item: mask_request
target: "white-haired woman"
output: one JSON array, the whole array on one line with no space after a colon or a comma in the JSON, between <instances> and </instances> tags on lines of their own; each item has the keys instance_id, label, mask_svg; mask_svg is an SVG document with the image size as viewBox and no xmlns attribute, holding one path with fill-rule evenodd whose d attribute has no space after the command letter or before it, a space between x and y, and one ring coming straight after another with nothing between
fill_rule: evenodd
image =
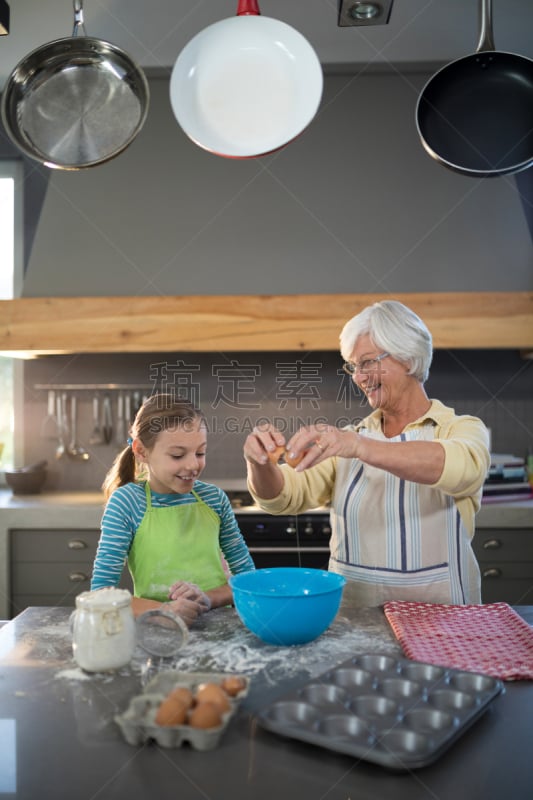
<instances>
[{"instance_id":1,"label":"white-haired woman","mask_svg":"<svg viewBox=\"0 0 533 800\"><path fill-rule=\"evenodd\" d=\"M471 546L475 519L490 461L488 431L479 418L457 414L437 400L429 400L424 387L432 358L432 336L423 322L414 312L398 301L386 300L367 307L344 326L339 339L345 369L364 393L373 411L357 425L343 428L321 425L302 427L286 444L283 434L272 426L260 427L247 437L244 448L250 490L261 508L273 514L295 514L331 502L330 569L347 577L345 594L348 600L359 605L380 605L390 599L459 604L480 603L480 571ZM290 460L304 456L295 469L275 463L268 456L283 445Z\"/></svg>"}]
</instances>

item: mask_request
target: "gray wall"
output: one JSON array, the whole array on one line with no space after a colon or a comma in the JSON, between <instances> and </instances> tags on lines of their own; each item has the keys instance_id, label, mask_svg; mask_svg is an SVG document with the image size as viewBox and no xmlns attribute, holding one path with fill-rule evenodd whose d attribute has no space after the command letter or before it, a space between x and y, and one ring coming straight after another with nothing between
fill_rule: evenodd
<instances>
[{"instance_id":1,"label":"gray wall","mask_svg":"<svg viewBox=\"0 0 533 800\"><path fill-rule=\"evenodd\" d=\"M246 161L230 161L204 152L186 138L171 114L165 79L153 79L151 107L146 126L131 147L112 162L78 173L51 172L24 285L24 296L320 293L325 292L497 291L533 289L533 247L526 214L531 207L527 192L533 170L521 175L521 196L514 178L471 179L449 171L429 158L419 143L413 118L417 96L428 75L372 75L356 78L328 75L320 113L303 136L275 155ZM242 444L252 419L262 415L294 419L323 416L334 422L345 412L359 416L366 411L357 397L345 409L338 353L154 354L54 356L25 364L24 461L50 460L49 489L98 488L120 445L96 446L87 464L55 459L55 442L39 435L46 410L46 391L35 389L36 384L121 382L133 385L150 383L152 364L184 362L197 365L202 407L220 428L210 436L207 477L243 478ZM533 443L533 367L511 351L437 351L428 391L460 411L480 415L493 430L494 451L524 454ZM233 361L258 368L254 386L259 407L215 405L218 385L213 369ZM321 364L318 407L309 398L297 409L295 397L283 409L278 389L279 363ZM80 438L86 444L91 428L91 391L80 391ZM237 420L230 433L226 419Z\"/></svg>"},{"instance_id":2,"label":"gray wall","mask_svg":"<svg viewBox=\"0 0 533 800\"><path fill-rule=\"evenodd\" d=\"M80 463L64 458L55 460L56 440L43 437L51 429L45 426L47 391L36 387L45 384L125 383L150 388L170 388L178 386L201 406L208 420L209 429L207 469L204 476L210 479L245 479L242 445L248 432L263 416L273 420L288 436L301 425L322 419L341 425L360 418L369 412L366 405L348 377L340 368L342 361L339 354L331 352L287 353L220 353L211 354L173 353L52 356L25 363L25 464L45 458L49 461L48 489L98 489L117 452L126 444L122 441L107 445L87 446L92 424L92 390L78 391L80 440L91 452L91 461ZM458 413L471 413L481 417L492 430L493 450L525 456L529 447L533 450L533 362L522 361L515 351L436 351L427 388L428 394L454 407ZM116 412L116 391L111 394Z\"/></svg>"},{"instance_id":3,"label":"gray wall","mask_svg":"<svg viewBox=\"0 0 533 800\"><path fill-rule=\"evenodd\" d=\"M280 152L264 158L241 161L223 159L202 150L187 139L171 113L166 79L151 79L151 105L146 125L130 148L113 161L83 172L52 172L29 261L23 296L218 294L268 294L273 293L528 290L533 289L533 244L525 215L530 202L519 194L515 178L472 179L447 170L429 157L420 145L414 121L416 99L428 75L367 74L357 77L327 75L321 111L303 135Z\"/></svg>"}]
</instances>

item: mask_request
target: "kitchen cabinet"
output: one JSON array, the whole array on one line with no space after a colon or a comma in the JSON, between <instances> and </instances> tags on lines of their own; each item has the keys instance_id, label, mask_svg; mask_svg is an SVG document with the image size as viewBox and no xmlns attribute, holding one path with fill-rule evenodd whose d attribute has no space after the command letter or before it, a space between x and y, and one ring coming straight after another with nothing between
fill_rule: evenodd
<instances>
[{"instance_id":1,"label":"kitchen cabinet","mask_svg":"<svg viewBox=\"0 0 533 800\"><path fill-rule=\"evenodd\" d=\"M55 605L74 606L76 594L89 588L90 576L99 536L99 528L104 502L100 492L53 492L32 496L16 496L7 491L0 491L0 619L7 619L29 605ZM486 573L482 581L482 598L484 602L503 601L515 604L533 603L533 500L493 504L483 504L477 516L477 528L473 544L482 572ZM222 488L244 490L244 482L227 480ZM121 584L129 589L129 573L125 568Z\"/></svg>"},{"instance_id":2,"label":"kitchen cabinet","mask_svg":"<svg viewBox=\"0 0 533 800\"><path fill-rule=\"evenodd\" d=\"M29 606L75 606L75 596L90 589L92 567L100 534L99 530L75 529L67 530L44 529L12 529L10 545L10 579L11 589L10 612L13 617ZM120 586L132 590L131 576L125 568Z\"/></svg>"},{"instance_id":3,"label":"kitchen cabinet","mask_svg":"<svg viewBox=\"0 0 533 800\"><path fill-rule=\"evenodd\" d=\"M533 527L515 528L517 529L493 528L479 528L474 536L473 548L479 563L482 579L482 601L485 603L502 601L511 604L527 604L533 602Z\"/></svg>"}]
</instances>

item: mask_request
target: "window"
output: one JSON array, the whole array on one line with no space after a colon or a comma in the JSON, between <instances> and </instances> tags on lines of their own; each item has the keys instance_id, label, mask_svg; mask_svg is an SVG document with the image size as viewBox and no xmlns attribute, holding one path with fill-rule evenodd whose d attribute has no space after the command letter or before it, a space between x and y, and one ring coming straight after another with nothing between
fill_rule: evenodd
<instances>
[{"instance_id":1,"label":"window","mask_svg":"<svg viewBox=\"0 0 533 800\"><path fill-rule=\"evenodd\" d=\"M23 248L22 202L23 170L22 163L18 161L0 160L0 299L8 300L20 295L22 283ZM9 355L0 353L0 466L13 463L15 459L14 416L15 396L18 384L22 379L22 365Z\"/></svg>"}]
</instances>

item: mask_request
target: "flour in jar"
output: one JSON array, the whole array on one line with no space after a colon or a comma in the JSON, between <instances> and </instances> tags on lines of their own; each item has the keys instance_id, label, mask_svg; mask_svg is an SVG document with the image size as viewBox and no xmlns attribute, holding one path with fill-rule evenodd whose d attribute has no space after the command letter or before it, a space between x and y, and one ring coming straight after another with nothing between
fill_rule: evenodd
<instances>
[{"instance_id":1,"label":"flour in jar","mask_svg":"<svg viewBox=\"0 0 533 800\"><path fill-rule=\"evenodd\" d=\"M78 666L89 672L113 670L121 667L130 662L135 646L135 626L131 603L131 594L126 590L111 588L105 588L89 592L84 592L76 597L76 608L72 616L73 654Z\"/></svg>"}]
</instances>

